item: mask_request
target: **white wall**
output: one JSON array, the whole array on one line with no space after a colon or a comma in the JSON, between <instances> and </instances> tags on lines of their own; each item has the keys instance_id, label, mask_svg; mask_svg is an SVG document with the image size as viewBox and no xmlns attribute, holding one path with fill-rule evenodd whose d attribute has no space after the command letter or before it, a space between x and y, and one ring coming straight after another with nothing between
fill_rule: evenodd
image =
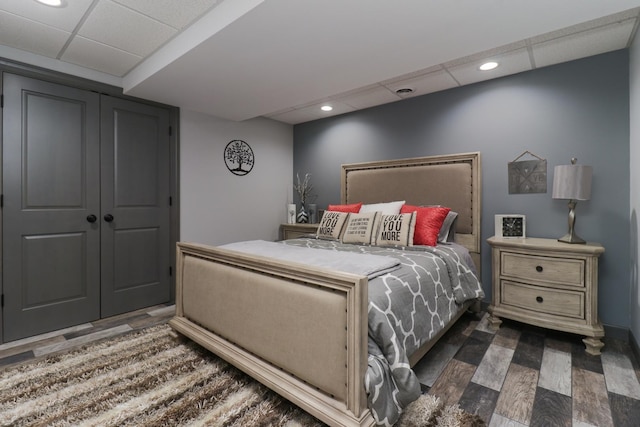
<instances>
[{"instance_id":1,"label":"white wall","mask_svg":"<svg viewBox=\"0 0 640 427\"><path fill-rule=\"evenodd\" d=\"M262 118L238 122L230 121L200 113L182 110L180 120L180 241L190 241L213 245L218 245L237 241L258 239L273 240L277 238L279 224L286 221L285 205L292 196L293 140L293 126ZM254 152L255 162L252 172L243 176L237 176L228 171L224 161L224 150L229 141L239 139L248 143Z\"/></svg>"},{"instance_id":2,"label":"white wall","mask_svg":"<svg viewBox=\"0 0 640 427\"><path fill-rule=\"evenodd\" d=\"M630 166L630 183L631 233L630 246L631 262L630 311L630 328L636 342L640 342L640 295L638 279L638 267L640 263L639 239L638 232L639 228L640 196L640 82L640 36L636 35L635 40L630 49Z\"/></svg>"}]
</instances>

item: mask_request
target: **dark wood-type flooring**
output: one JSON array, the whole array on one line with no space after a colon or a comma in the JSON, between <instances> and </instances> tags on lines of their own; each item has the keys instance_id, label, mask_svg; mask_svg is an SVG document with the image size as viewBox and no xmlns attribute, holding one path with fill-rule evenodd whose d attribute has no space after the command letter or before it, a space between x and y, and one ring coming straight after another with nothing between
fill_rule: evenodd
<instances>
[{"instance_id":1,"label":"dark wood-type flooring","mask_svg":"<svg viewBox=\"0 0 640 427\"><path fill-rule=\"evenodd\" d=\"M551 331L505 320L497 333L487 327L486 314L477 315L467 313L414 368L425 392L438 396L447 404L459 404L463 409L481 416L491 426L538 426L615 427L640 426L640 366L626 342L606 338L602 356L586 355L580 336ZM0 369L5 367L79 346L86 343L123 334L168 321L174 313L174 306L156 306L149 308L39 336L0 345Z\"/></svg>"}]
</instances>

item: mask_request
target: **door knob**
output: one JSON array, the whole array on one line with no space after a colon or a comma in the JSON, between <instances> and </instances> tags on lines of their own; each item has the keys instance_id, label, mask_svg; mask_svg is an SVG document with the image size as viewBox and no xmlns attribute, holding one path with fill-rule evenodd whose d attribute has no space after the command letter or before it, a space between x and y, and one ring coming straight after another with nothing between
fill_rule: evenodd
<instances>
[{"instance_id":1,"label":"door knob","mask_svg":"<svg viewBox=\"0 0 640 427\"><path fill-rule=\"evenodd\" d=\"M111 222L115 219L114 218L111 214L105 214L104 216L104 220L107 222Z\"/></svg>"},{"instance_id":2,"label":"door knob","mask_svg":"<svg viewBox=\"0 0 640 427\"><path fill-rule=\"evenodd\" d=\"M97 218L96 215L91 214L86 217L86 218L89 223L93 223L96 222Z\"/></svg>"}]
</instances>

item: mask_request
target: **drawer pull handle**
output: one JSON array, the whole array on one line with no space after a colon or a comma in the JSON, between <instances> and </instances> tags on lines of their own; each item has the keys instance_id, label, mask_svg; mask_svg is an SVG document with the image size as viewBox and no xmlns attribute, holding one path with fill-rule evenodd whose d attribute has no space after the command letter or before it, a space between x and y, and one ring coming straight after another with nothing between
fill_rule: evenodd
<instances>
[{"instance_id":1,"label":"drawer pull handle","mask_svg":"<svg viewBox=\"0 0 640 427\"><path fill-rule=\"evenodd\" d=\"M543 267L539 265L537 267L536 265L536 270L537 272L541 272L543 271Z\"/></svg>"},{"instance_id":2,"label":"drawer pull handle","mask_svg":"<svg viewBox=\"0 0 640 427\"><path fill-rule=\"evenodd\" d=\"M539 296L538 297L537 295L536 300L538 303L542 303L543 301L543 297Z\"/></svg>"}]
</instances>

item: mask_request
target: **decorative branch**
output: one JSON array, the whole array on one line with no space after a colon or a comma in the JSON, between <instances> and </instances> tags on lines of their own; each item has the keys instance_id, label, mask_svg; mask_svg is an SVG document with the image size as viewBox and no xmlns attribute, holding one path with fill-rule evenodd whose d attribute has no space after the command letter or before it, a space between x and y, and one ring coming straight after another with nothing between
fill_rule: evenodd
<instances>
[{"instance_id":1,"label":"decorative branch","mask_svg":"<svg viewBox=\"0 0 640 427\"><path fill-rule=\"evenodd\" d=\"M315 199L316 196L311 194L313 187L310 181L311 177L311 173L306 173L302 182L301 181L298 173L296 173L296 181L297 181L294 185L294 189L297 193L299 197L300 201L304 205L307 201L311 201L311 198Z\"/></svg>"}]
</instances>

